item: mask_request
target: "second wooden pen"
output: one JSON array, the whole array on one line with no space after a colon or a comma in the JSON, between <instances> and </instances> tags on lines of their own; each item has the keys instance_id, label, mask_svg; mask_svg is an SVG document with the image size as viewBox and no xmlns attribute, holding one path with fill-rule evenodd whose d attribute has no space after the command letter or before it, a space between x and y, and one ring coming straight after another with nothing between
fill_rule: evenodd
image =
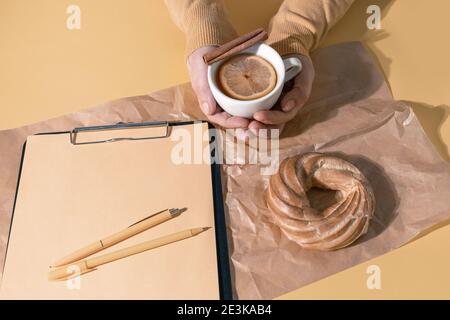
<instances>
[{"instance_id":1,"label":"second wooden pen","mask_svg":"<svg viewBox=\"0 0 450 320\"><path fill-rule=\"evenodd\" d=\"M114 245L149 229L173 218L179 215L187 209L184 208L182 209L166 209L156 213L118 232L84 247L70 254L55 262L51 267L58 267L73 263Z\"/></svg>"}]
</instances>

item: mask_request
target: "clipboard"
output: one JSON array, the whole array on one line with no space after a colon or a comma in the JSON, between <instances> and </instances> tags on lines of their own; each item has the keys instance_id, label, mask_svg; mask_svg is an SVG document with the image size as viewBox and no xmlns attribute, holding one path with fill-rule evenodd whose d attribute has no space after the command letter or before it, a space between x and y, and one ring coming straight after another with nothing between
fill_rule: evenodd
<instances>
[{"instance_id":1,"label":"clipboard","mask_svg":"<svg viewBox=\"0 0 450 320\"><path fill-rule=\"evenodd\" d=\"M0 298L7 299L232 299L232 293L227 238L221 184L220 165L214 162L201 164L180 165L168 164L167 152L175 147L172 135L181 129L191 133L201 125L203 135L213 127L205 121L164 122L120 123L113 125L75 128L70 131L41 133L28 138L24 144L2 281L0 288ZM193 223L212 223L210 234L198 239L189 239L131 257L81 277L81 288L61 288L62 284L42 281L48 269L44 270L44 260L49 265L49 259L70 251L117 230L126 222L133 223L149 214L160 210L163 203L168 207L187 207L188 211L180 217L142 233L134 241L138 242L183 229ZM62 208L71 212L57 213L47 213L43 208L53 211ZM209 149L212 160L217 148ZM145 186L155 191L147 196ZM208 148L215 138L209 135ZM154 164L155 168L146 167L146 163ZM121 247L134 243L127 240ZM47 179L57 183L48 186ZM104 188L88 189L104 184ZM62 195L67 198L63 200L55 198ZM114 172L116 181L109 176ZM41 171L48 174L46 179ZM184 200L189 204L177 202ZM72 177L70 181L63 178ZM167 196L169 190L174 192ZM56 194L49 195L50 190Z\"/></svg>"}]
</instances>

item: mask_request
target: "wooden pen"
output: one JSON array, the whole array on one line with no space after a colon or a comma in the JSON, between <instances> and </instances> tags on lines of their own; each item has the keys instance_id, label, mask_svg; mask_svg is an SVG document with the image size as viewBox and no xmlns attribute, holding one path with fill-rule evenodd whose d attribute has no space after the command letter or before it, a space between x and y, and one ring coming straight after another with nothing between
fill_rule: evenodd
<instances>
[{"instance_id":1,"label":"wooden pen","mask_svg":"<svg viewBox=\"0 0 450 320\"><path fill-rule=\"evenodd\" d=\"M186 230L168 235L126 248L107 254L76 262L76 263L53 269L49 271L48 278L51 281L60 281L69 279L95 270L99 266L133 255L159 247L195 236L209 229L209 227L204 227L202 228L195 228Z\"/></svg>"},{"instance_id":2,"label":"wooden pen","mask_svg":"<svg viewBox=\"0 0 450 320\"><path fill-rule=\"evenodd\" d=\"M177 216L186 210L185 208L181 209L166 209L156 213L144 219L139 221L125 229L122 230L105 238L97 241L78 250L70 254L55 262L51 267L58 267L72 263L87 257L100 251L110 247L129 238L160 224Z\"/></svg>"}]
</instances>

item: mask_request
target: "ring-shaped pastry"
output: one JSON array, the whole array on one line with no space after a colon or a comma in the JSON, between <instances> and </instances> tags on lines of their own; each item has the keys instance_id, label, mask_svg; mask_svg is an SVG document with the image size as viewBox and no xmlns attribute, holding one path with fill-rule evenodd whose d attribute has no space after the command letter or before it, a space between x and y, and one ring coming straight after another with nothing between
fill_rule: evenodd
<instances>
[{"instance_id":1,"label":"ring-shaped pastry","mask_svg":"<svg viewBox=\"0 0 450 320\"><path fill-rule=\"evenodd\" d=\"M275 221L285 235L305 249L326 250L336 250L350 245L368 230L369 220L373 217L375 208L375 198L371 185L357 167L345 160L337 157L319 153L308 153L303 155L291 157L283 160L280 165L278 172L270 178L269 185L266 192L266 198L267 204L273 215ZM340 192L339 200L329 207L321 211L316 210L311 206L306 192L313 187Z\"/></svg>"}]
</instances>

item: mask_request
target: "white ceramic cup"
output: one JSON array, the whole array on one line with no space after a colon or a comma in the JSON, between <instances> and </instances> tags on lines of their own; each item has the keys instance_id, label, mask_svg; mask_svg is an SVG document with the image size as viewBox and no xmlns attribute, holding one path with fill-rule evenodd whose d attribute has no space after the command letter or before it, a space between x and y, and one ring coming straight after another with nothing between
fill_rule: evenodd
<instances>
[{"instance_id":1,"label":"white ceramic cup","mask_svg":"<svg viewBox=\"0 0 450 320\"><path fill-rule=\"evenodd\" d=\"M268 110L274 106L281 94L284 84L298 74L302 68L302 64L299 58L293 57L282 59L278 52L265 43L260 43L238 53L238 54L247 53L254 54L259 56L270 62L275 69L277 76L277 81L273 90L265 96L252 100L242 100L234 99L224 94L219 88L216 75L220 65L225 61L223 60L216 62L208 66L208 80L210 88L215 99L222 109L231 115L247 118L252 118L255 112L264 110Z\"/></svg>"}]
</instances>

